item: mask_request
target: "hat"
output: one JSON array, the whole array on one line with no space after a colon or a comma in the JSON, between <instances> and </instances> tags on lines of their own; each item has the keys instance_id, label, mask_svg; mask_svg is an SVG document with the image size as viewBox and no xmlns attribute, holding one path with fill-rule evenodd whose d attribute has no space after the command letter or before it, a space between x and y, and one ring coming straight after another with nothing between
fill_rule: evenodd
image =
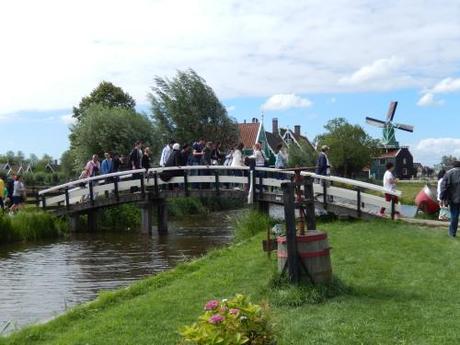
<instances>
[{"instance_id":1,"label":"hat","mask_svg":"<svg viewBox=\"0 0 460 345\"><path fill-rule=\"evenodd\" d=\"M180 144L178 143L174 143L172 148L174 149L172 150L180 150Z\"/></svg>"},{"instance_id":2,"label":"hat","mask_svg":"<svg viewBox=\"0 0 460 345\"><path fill-rule=\"evenodd\" d=\"M325 145L324 144L321 148L322 151L326 151L329 150L329 146Z\"/></svg>"}]
</instances>

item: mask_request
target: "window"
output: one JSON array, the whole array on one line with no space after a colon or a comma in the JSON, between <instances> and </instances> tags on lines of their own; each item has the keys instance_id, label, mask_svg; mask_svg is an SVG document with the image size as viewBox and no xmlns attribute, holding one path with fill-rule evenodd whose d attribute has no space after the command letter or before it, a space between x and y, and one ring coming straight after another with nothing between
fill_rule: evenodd
<instances>
[{"instance_id":1,"label":"window","mask_svg":"<svg viewBox=\"0 0 460 345\"><path fill-rule=\"evenodd\" d=\"M285 137L285 140L287 144L291 144L293 140L289 133L287 133Z\"/></svg>"},{"instance_id":2,"label":"window","mask_svg":"<svg viewBox=\"0 0 460 345\"><path fill-rule=\"evenodd\" d=\"M407 165L407 159L405 158L403 158L403 164L406 165Z\"/></svg>"},{"instance_id":3,"label":"window","mask_svg":"<svg viewBox=\"0 0 460 345\"><path fill-rule=\"evenodd\" d=\"M403 175L406 176L408 175L408 171L407 168L403 168L402 171Z\"/></svg>"},{"instance_id":4,"label":"window","mask_svg":"<svg viewBox=\"0 0 460 345\"><path fill-rule=\"evenodd\" d=\"M385 165L386 164L386 160L384 159L380 159L380 165Z\"/></svg>"}]
</instances>

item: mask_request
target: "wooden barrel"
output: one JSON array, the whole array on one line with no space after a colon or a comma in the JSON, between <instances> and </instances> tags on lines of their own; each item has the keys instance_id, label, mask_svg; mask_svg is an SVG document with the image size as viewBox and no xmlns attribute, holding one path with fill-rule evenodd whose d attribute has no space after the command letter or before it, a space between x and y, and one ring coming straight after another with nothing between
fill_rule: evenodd
<instances>
[{"instance_id":1,"label":"wooden barrel","mask_svg":"<svg viewBox=\"0 0 460 345\"><path fill-rule=\"evenodd\" d=\"M329 283L332 279L332 270L330 256L330 249L326 233L321 231L308 231L304 236L297 236L297 247L298 253L313 282L317 284L320 283ZM278 268L279 272L282 272L287 260L287 244L285 235L277 238L278 246L277 254L278 260ZM305 275L304 269L301 266L301 275Z\"/></svg>"}]
</instances>

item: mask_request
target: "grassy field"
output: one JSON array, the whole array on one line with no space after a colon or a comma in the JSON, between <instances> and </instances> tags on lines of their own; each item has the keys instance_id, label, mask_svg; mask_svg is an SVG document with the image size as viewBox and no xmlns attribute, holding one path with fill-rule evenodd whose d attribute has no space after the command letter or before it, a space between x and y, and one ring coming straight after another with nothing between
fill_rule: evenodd
<instances>
[{"instance_id":1,"label":"grassy field","mask_svg":"<svg viewBox=\"0 0 460 345\"><path fill-rule=\"evenodd\" d=\"M409 205L415 205L415 198L425 185L425 183L421 182L415 182L413 183L401 181L397 184L397 189L401 191L402 193L401 199L401 203Z\"/></svg>"},{"instance_id":2,"label":"grassy field","mask_svg":"<svg viewBox=\"0 0 460 345\"><path fill-rule=\"evenodd\" d=\"M322 224L317 227L329 233L334 271L337 277L347 288L346 293L321 303L301 303L295 307L279 303L270 291L269 283L274 274L275 258L269 259L261 249L262 233L232 247L216 251L199 260L182 265L173 270L147 279L119 291L103 293L96 301L76 308L64 315L44 325L29 327L7 338L0 338L0 344L139 344L159 345L176 344L178 340L178 328L193 321L201 312L205 301L212 298L223 298L239 293L249 294L255 302L268 300L279 332L279 344L459 344L460 338L458 323L460 316L460 294L458 272L460 257L460 242L451 239L443 232L383 220L368 222L339 222Z\"/></svg>"}]
</instances>

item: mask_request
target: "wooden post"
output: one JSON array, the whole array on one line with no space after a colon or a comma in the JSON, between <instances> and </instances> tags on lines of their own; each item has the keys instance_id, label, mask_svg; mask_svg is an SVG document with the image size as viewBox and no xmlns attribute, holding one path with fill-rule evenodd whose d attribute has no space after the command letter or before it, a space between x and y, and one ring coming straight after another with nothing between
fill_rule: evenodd
<instances>
[{"instance_id":1,"label":"wooden post","mask_svg":"<svg viewBox=\"0 0 460 345\"><path fill-rule=\"evenodd\" d=\"M69 215L68 220L69 228L70 232L76 232L79 230L80 224L80 216L77 214L72 214L74 215Z\"/></svg>"},{"instance_id":2,"label":"wooden post","mask_svg":"<svg viewBox=\"0 0 460 345\"><path fill-rule=\"evenodd\" d=\"M190 195L189 191L188 174L187 170L184 170L184 192L186 197L188 197Z\"/></svg>"},{"instance_id":3,"label":"wooden post","mask_svg":"<svg viewBox=\"0 0 460 345\"><path fill-rule=\"evenodd\" d=\"M92 209L94 210L89 210L87 214L88 224L88 230L89 232L93 232L97 231L97 210L96 210Z\"/></svg>"},{"instance_id":4,"label":"wooden post","mask_svg":"<svg viewBox=\"0 0 460 345\"><path fill-rule=\"evenodd\" d=\"M140 182L140 186L142 198L145 198L145 180L144 182L145 173L143 172L141 173L140 174L140 178L139 176Z\"/></svg>"},{"instance_id":5,"label":"wooden post","mask_svg":"<svg viewBox=\"0 0 460 345\"><path fill-rule=\"evenodd\" d=\"M158 203L157 210L157 221L158 233L161 234L166 234L168 231L168 227L167 206L166 201L163 200Z\"/></svg>"},{"instance_id":6,"label":"wooden post","mask_svg":"<svg viewBox=\"0 0 460 345\"><path fill-rule=\"evenodd\" d=\"M91 181L93 180L89 181L89 186L90 202L91 206L94 206L94 196L93 185L93 181Z\"/></svg>"},{"instance_id":7,"label":"wooden post","mask_svg":"<svg viewBox=\"0 0 460 345\"><path fill-rule=\"evenodd\" d=\"M395 218L395 200L393 195L391 195L391 219L394 220Z\"/></svg>"},{"instance_id":8,"label":"wooden post","mask_svg":"<svg viewBox=\"0 0 460 345\"><path fill-rule=\"evenodd\" d=\"M120 198L119 200L119 189L118 180L118 176L114 177L114 192L116 201L119 202Z\"/></svg>"},{"instance_id":9,"label":"wooden post","mask_svg":"<svg viewBox=\"0 0 460 345\"><path fill-rule=\"evenodd\" d=\"M327 207L327 181L325 180L321 180L321 182L323 185L323 205L326 210Z\"/></svg>"},{"instance_id":10,"label":"wooden post","mask_svg":"<svg viewBox=\"0 0 460 345\"><path fill-rule=\"evenodd\" d=\"M282 186L283 192L284 210L286 226L287 254L288 276L291 283L298 283L300 280L300 274L298 258L295 216L294 189L293 183L283 183Z\"/></svg>"},{"instance_id":11,"label":"wooden post","mask_svg":"<svg viewBox=\"0 0 460 345\"><path fill-rule=\"evenodd\" d=\"M216 196L219 196L220 194L219 177L219 170L216 169L215 172L215 184Z\"/></svg>"},{"instance_id":12,"label":"wooden post","mask_svg":"<svg viewBox=\"0 0 460 345\"><path fill-rule=\"evenodd\" d=\"M158 173L156 170L154 173L154 184L155 196L158 197L159 195L159 190L158 177Z\"/></svg>"},{"instance_id":13,"label":"wooden post","mask_svg":"<svg viewBox=\"0 0 460 345\"><path fill-rule=\"evenodd\" d=\"M70 208L70 204L69 191L67 187L65 189L65 199L66 209L69 210Z\"/></svg>"},{"instance_id":14,"label":"wooden post","mask_svg":"<svg viewBox=\"0 0 460 345\"><path fill-rule=\"evenodd\" d=\"M362 216L361 205L361 188L359 187L357 187L357 216L360 218Z\"/></svg>"},{"instance_id":15,"label":"wooden post","mask_svg":"<svg viewBox=\"0 0 460 345\"><path fill-rule=\"evenodd\" d=\"M46 197L44 193L42 196L42 207L45 211L46 209Z\"/></svg>"},{"instance_id":16,"label":"wooden post","mask_svg":"<svg viewBox=\"0 0 460 345\"><path fill-rule=\"evenodd\" d=\"M315 208L314 199L313 180L311 176L304 176L304 198L306 206L305 208L307 228L307 231L312 231L316 230L316 223Z\"/></svg>"},{"instance_id":17,"label":"wooden post","mask_svg":"<svg viewBox=\"0 0 460 345\"><path fill-rule=\"evenodd\" d=\"M153 208L151 202L147 202L140 205L141 207L141 232L145 234L151 234L152 232L152 220Z\"/></svg>"}]
</instances>

